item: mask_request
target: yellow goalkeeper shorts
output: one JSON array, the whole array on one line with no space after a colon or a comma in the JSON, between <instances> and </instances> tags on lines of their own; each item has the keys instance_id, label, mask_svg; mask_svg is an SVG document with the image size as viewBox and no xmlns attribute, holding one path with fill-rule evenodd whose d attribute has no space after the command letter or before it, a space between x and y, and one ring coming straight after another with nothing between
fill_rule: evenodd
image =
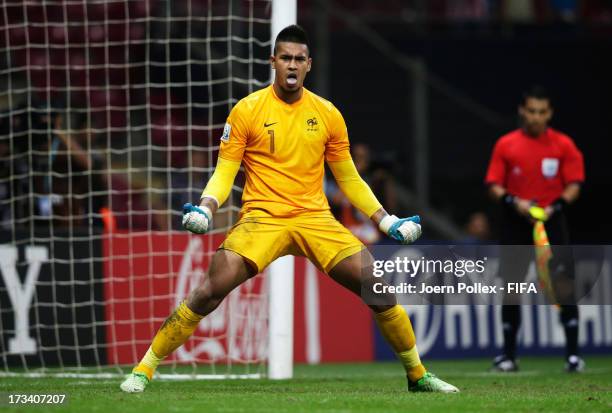
<instances>
[{"instance_id":1,"label":"yellow goalkeeper shorts","mask_svg":"<svg viewBox=\"0 0 612 413\"><path fill-rule=\"evenodd\" d=\"M365 246L329 212L308 212L290 217L275 217L262 210L251 210L241 216L239 220L230 230L227 237L219 248L235 252L251 262L258 272L262 272L267 266L277 258L287 255L304 256L311 260L318 268L327 273L342 260L362 250Z\"/></svg>"}]
</instances>

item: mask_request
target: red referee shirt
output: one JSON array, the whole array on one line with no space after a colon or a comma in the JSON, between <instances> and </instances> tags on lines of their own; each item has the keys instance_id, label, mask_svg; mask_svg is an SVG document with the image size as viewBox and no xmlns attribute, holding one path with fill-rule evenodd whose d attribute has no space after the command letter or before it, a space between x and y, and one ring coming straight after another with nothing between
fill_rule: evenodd
<instances>
[{"instance_id":1,"label":"red referee shirt","mask_svg":"<svg viewBox=\"0 0 612 413\"><path fill-rule=\"evenodd\" d=\"M584 167L583 156L570 137L549 127L543 134L537 137L530 137L521 129L516 130L500 138L495 145L485 180L486 184L497 184L502 186L511 194L521 198L535 201L541 207L547 206L560 197L565 187L572 182L584 182Z\"/></svg>"}]
</instances>

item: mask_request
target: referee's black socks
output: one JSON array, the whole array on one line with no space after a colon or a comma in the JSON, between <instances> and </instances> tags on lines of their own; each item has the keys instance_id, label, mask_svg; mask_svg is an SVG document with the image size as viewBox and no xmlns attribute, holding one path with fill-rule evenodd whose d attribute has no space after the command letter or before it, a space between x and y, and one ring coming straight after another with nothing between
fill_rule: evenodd
<instances>
[{"instance_id":1,"label":"referee's black socks","mask_svg":"<svg viewBox=\"0 0 612 413\"><path fill-rule=\"evenodd\" d=\"M502 305L502 322L504 341L504 352L505 356L513 360L516 358L516 345L518 332L521 322L521 307L518 305Z\"/></svg>"},{"instance_id":2,"label":"referee's black socks","mask_svg":"<svg viewBox=\"0 0 612 413\"><path fill-rule=\"evenodd\" d=\"M578 314L578 305L561 305L560 319L564 329L566 338L566 357L573 355L578 355L578 329L579 325Z\"/></svg>"},{"instance_id":3,"label":"referee's black socks","mask_svg":"<svg viewBox=\"0 0 612 413\"><path fill-rule=\"evenodd\" d=\"M504 355L513 360L516 358L516 347L518 332L521 322L521 307L517 305L502 305L502 321L504 341ZM566 338L566 358L572 355L578 355L578 336L579 330L578 309L577 305L562 305L560 310L560 319L564 329Z\"/></svg>"}]
</instances>

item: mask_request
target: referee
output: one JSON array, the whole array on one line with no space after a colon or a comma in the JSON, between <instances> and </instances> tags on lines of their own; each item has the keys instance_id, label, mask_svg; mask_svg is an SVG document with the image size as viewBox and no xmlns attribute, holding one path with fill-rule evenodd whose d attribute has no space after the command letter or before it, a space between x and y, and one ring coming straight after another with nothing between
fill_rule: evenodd
<instances>
[{"instance_id":1,"label":"referee","mask_svg":"<svg viewBox=\"0 0 612 413\"><path fill-rule=\"evenodd\" d=\"M550 243L553 247L553 258L550 263L550 275L560 304L560 320L564 328L566 340L566 372L578 372L584 369L584 361L578 356L578 308L573 297L573 288L562 288L563 280L571 280L567 285L572 285L574 266L568 248L558 247L569 244L569 235L565 212L566 207L577 200L584 178L583 156L570 137L547 126L553 114L550 96L540 87L534 87L523 94L523 98L518 110L523 126L501 137L495 144L485 179L490 196L503 206L499 244L504 245L500 257L500 273L505 281L519 282L524 280L528 268L533 259L533 247L524 247L533 245L533 221L529 212L530 207L535 205L544 208L549 217L545 224ZM520 296L505 294L503 303L502 312L504 352L493 360L493 370L507 372L517 371L516 352L517 334L521 323Z\"/></svg>"}]
</instances>

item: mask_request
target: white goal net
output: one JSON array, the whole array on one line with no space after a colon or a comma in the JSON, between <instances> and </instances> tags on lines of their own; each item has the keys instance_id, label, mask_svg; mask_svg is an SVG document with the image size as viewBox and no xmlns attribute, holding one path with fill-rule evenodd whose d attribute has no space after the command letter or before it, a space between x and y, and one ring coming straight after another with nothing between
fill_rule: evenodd
<instances>
[{"instance_id":1,"label":"white goal net","mask_svg":"<svg viewBox=\"0 0 612 413\"><path fill-rule=\"evenodd\" d=\"M0 6L0 351L0 374L123 375L144 354L157 328L191 288L205 276L209 261L239 209L240 176L232 197L215 217L213 234L193 237L180 229L181 205L196 201L216 162L219 138L227 115L238 99L268 83L272 1L160 0L5 0ZM268 348L268 313L267 278L257 277L232 293L220 308L203 321L192 339L166 361L160 372L168 377L257 377L264 374Z\"/></svg>"}]
</instances>

